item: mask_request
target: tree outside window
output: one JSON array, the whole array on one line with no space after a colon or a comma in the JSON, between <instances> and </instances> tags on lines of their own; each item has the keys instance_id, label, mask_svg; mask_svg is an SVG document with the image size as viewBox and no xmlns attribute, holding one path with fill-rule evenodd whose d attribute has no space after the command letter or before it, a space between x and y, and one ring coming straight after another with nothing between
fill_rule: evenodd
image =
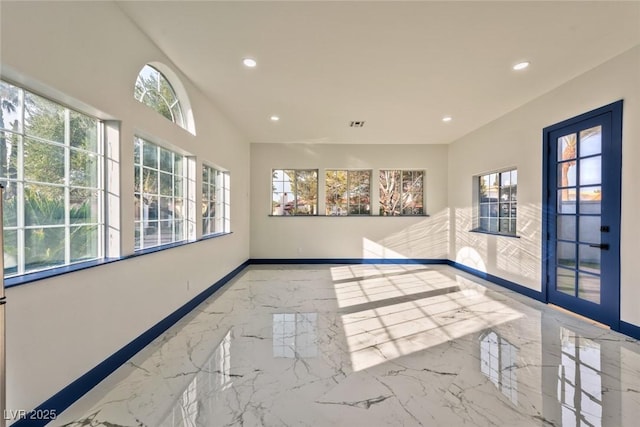
<instances>
[{"instance_id":1,"label":"tree outside window","mask_svg":"<svg viewBox=\"0 0 640 427\"><path fill-rule=\"evenodd\" d=\"M416 170L380 170L380 216L424 215L424 171Z\"/></svg>"},{"instance_id":2,"label":"tree outside window","mask_svg":"<svg viewBox=\"0 0 640 427\"><path fill-rule=\"evenodd\" d=\"M134 98L157 112L178 125L185 128L185 123L180 102L174 90L165 76L155 68L149 65L145 65L139 74L135 84L134 93Z\"/></svg>"},{"instance_id":3,"label":"tree outside window","mask_svg":"<svg viewBox=\"0 0 640 427\"><path fill-rule=\"evenodd\" d=\"M135 246L136 250L182 241L187 239L186 190L186 160L184 156L137 137L134 140L134 166Z\"/></svg>"},{"instance_id":4,"label":"tree outside window","mask_svg":"<svg viewBox=\"0 0 640 427\"><path fill-rule=\"evenodd\" d=\"M301 215L317 215L318 185L318 171L309 169L274 169L272 172L272 200L271 213L276 216Z\"/></svg>"},{"instance_id":5,"label":"tree outside window","mask_svg":"<svg viewBox=\"0 0 640 427\"><path fill-rule=\"evenodd\" d=\"M68 108L8 83L0 81L0 179L5 187L4 203L5 275L10 276L100 258L103 254L103 193L101 132L102 124L99 120Z\"/></svg>"},{"instance_id":6,"label":"tree outside window","mask_svg":"<svg viewBox=\"0 0 640 427\"><path fill-rule=\"evenodd\" d=\"M229 211L228 207L229 203L229 173L221 171L203 164L202 185L202 207L203 235L207 235L225 232L229 232Z\"/></svg>"},{"instance_id":7,"label":"tree outside window","mask_svg":"<svg viewBox=\"0 0 640 427\"><path fill-rule=\"evenodd\" d=\"M491 173L477 177L478 181L478 211L476 231L480 231L494 233L516 235L517 195L517 169L507 171Z\"/></svg>"},{"instance_id":8,"label":"tree outside window","mask_svg":"<svg viewBox=\"0 0 640 427\"><path fill-rule=\"evenodd\" d=\"M326 215L370 215L370 183L371 171L365 170L327 170L325 175L326 195Z\"/></svg>"}]
</instances>

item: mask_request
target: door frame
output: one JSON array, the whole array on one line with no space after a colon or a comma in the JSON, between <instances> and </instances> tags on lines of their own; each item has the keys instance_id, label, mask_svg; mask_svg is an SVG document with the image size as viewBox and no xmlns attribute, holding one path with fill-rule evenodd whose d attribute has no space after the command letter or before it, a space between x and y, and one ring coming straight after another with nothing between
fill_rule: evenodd
<instances>
[{"instance_id":1,"label":"door frame","mask_svg":"<svg viewBox=\"0 0 640 427\"><path fill-rule=\"evenodd\" d=\"M582 122L594 119L599 116L607 115L611 128L610 142L607 152L606 167L602 168L602 181L607 183L607 207L612 210L616 224L607 224L611 227L607 238L609 245L609 256L606 263L602 262L602 268L608 271L607 275L610 285L602 288L602 298L601 302L602 316L594 320L607 324L614 330L619 330L620 320L620 255L621 201L622 131L623 99L547 127L543 129L543 149L542 224L542 297L545 302L549 302L550 287L556 282L549 279L552 273L550 265L555 258L555 247L551 241L552 232L556 226L556 188L550 189L550 173L556 173L557 153L551 151L552 144L551 134L563 128L577 125ZM554 164L554 171L549 169ZM603 137L603 154L605 149Z\"/></svg>"}]
</instances>

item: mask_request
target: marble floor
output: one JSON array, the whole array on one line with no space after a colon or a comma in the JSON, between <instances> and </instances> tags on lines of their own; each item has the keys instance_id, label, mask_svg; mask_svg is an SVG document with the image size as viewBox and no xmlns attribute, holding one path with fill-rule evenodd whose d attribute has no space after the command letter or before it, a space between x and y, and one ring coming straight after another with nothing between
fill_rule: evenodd
<instances>
[{"instance_id":1,"label":"marble floor","mask_svg":"<svg viewBox=\"0 0 640 427\"><path fill-rule=\"evenodd\" d=\"M509 426L637 426L640 418L640 345L637 341L446 266L402 265L371 265L253 266L247 269L63 413L52 425L81 426L148 426L152 427L195 426Z\"/></svg>"}]
</instances>

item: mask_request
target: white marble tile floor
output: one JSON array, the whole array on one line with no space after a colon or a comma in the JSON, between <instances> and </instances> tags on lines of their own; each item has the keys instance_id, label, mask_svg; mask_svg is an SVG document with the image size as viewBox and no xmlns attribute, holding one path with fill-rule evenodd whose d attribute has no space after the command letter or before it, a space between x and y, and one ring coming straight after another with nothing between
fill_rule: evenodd
<instances>
[{"instance_id":1,"label":"white marble tile floor","mask_svg":"<svg viewBox=\"0 0 640 427\"><path fill-rule=\"evenodd\" d=\"M221 426L364 426L505 426L637 426L640 418L640 345L637 341L446 266L408 265L303 265L253 266L246 270L59 416L51 425L84 426L216 427Z\"/></svg>"}]
</instances>

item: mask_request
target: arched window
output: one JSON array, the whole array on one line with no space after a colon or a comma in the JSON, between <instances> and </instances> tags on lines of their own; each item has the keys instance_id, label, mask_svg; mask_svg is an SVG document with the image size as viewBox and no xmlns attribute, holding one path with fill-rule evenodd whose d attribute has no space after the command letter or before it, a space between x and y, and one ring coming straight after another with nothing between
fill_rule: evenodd
<instances>
[{"instance_id":1,"label":"arched window","mask_svg":"<svg viewBox=\"0 0 640 427\"><path fill-rule=\"evenodd\" d=\"M168 75L174 85L172 85L166 75L173 74L168 71L161 72L158 68L162 64L152 65L147 64L141 70L136 80L134 92L135 99L153 109L166 118L172 121L181 127L195 134L190 106L184 89L180 84L177 78L170 78L174 76Z\"/></svg>"}]
</instances>

